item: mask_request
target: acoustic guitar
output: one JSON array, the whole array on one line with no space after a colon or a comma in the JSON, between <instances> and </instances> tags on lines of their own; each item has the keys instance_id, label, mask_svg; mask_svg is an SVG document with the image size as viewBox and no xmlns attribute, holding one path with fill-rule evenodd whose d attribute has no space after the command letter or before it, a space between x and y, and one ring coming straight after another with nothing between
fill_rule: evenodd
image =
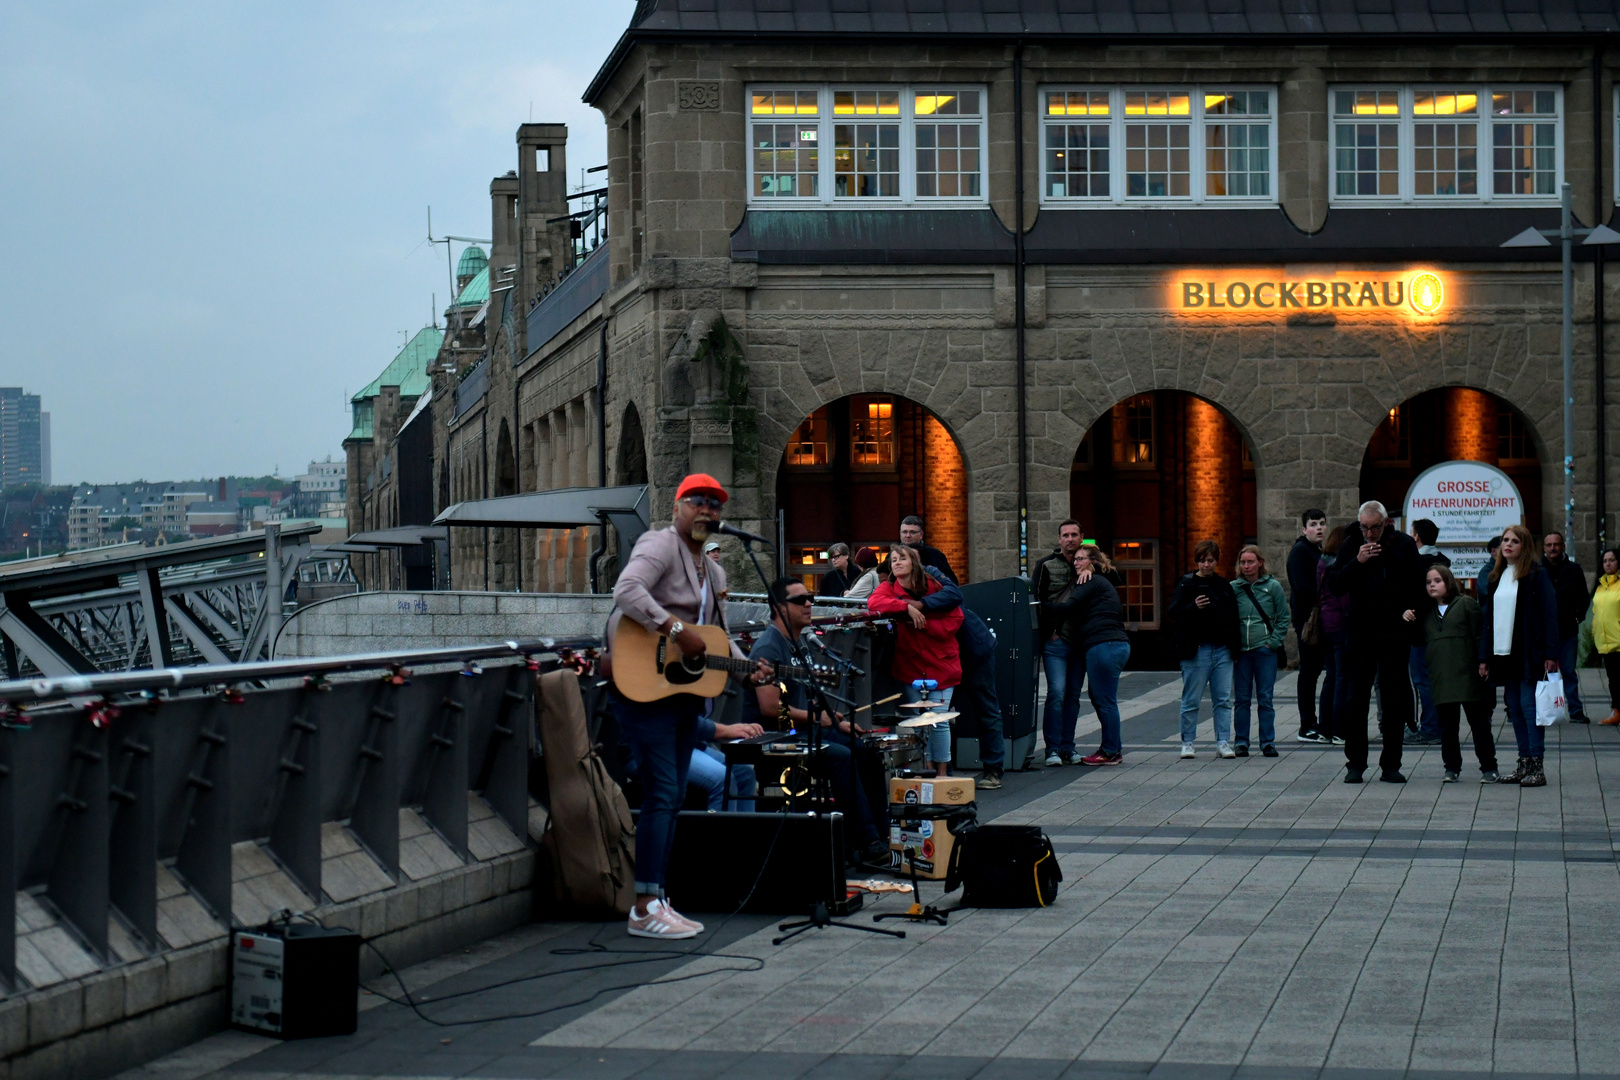
<instances>
[{"instance_id":1,"label":"acoustic guitar","mask_svg":"<svg viewBox=\"0 0 1620 1080\"><path fill-rule=\"evenodd\" d=\"M681 693L713 698L724 692L730 675L751 675L756 669L756 662L730 656L730 642L722 627L697 624L687 626L704 638L708 652L700 659L687 659L667 635L649 631L629 617L621 619L613 637L611 677L619 692L632 701L647 703ZM837 684L838 673L829 667L776 665L777 677Z\"/></svg>"}]
</instances>

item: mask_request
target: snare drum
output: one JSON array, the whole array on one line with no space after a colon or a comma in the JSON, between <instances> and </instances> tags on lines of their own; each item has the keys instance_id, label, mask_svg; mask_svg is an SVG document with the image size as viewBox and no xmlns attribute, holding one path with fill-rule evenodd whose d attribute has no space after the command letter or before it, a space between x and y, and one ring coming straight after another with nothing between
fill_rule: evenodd
<instances>
[{"instance_id":1,"label":"snare drum","mask_svg":"<svg viewBox=\"0 0 1620 1080\"><path fill-rule=\"evenodd\" d=\"M882 732L867 733L861 736L861 744L878 755L882 760L887 771L893 772L922 760L924 741L922 734L912 731Z\"/></svg>"}]
</instances>

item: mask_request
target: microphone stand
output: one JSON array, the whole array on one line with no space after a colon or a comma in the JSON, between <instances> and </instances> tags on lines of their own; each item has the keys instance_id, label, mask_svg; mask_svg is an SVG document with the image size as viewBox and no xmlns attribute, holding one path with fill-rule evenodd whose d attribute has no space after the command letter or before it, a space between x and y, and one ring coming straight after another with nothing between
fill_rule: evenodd
<instances>
[{"instance_id":1,"label":"microphone stand","mask_svg":"<svg viewBox=\"0 0 1620 1080\"><path fill-rule=\"evenodd\" d=\"M833 717L837 714L828 705L816 679L808 678L805 685L808 694L807 747L811 764L813 812L818 819L822 818L831 794L820 731L820 715ZM905 938L905 932L858 924L832 918L826 900L817 900L811 904L809 918L786 921L778 925L781 936L773 938L773 945L779 945L813 928L835 927L901 938ZM771 591L771 582L765 575L754 550L755 539L739 535L742 546L762 585L773 620L787 627L788 622ZM811 666L802 642L790 636L788 643L791 658L795 665L808 670ZM843 889L843 851L836 853L840 867L839 888ZM855 766L852 744L851 749L851 778L853 783Z\"/></svg>"}]
</instances>

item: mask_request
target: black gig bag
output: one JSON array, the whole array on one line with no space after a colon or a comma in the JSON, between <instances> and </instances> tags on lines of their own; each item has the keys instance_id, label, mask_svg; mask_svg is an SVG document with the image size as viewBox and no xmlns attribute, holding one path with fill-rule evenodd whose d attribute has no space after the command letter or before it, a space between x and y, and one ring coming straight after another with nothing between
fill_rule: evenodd
<instances>
[{"instance_id":1,"label":"black gig bag","mask_svg":"<svg viewBox=\"0 0 1620 1080\"><path fill-rule=\"evenodd\" d=\"M1055 901L1062 875L1050 840L1039 826L1027 825L983 825L958 835L951 855L946 885L947 892L963 887L962 907L997 908L1046 907Z\"/></svg>"}]
</instances>

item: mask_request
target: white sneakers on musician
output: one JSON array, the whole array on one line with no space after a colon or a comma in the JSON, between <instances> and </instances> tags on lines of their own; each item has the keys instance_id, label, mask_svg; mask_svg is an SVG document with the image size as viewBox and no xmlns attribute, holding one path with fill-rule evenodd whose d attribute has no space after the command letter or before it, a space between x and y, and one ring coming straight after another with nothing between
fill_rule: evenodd
<instances>
[{"instance_id":1,"label":"white sneakers on musician","mask_svg":"<svg viewBox=\"0 0 1620 1080\"><path fill-rule=\"evenodd\" d=\"M703 931L703 925L682 916L661 899L655 899L648 904L644 913L638 912L638 905L633 905L628 920L628 932L631 936L671 940L692 938Z\"/></svg>"}]
</instances>

